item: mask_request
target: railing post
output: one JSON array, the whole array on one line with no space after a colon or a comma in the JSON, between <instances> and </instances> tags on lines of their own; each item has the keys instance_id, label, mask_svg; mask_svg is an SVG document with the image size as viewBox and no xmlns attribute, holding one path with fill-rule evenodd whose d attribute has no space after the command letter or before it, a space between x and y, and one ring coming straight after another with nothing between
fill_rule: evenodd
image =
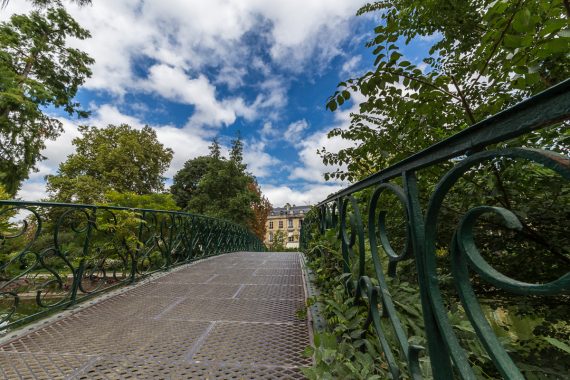
<instances>
[{"instance_id":1,"label":"railing post","mask_svg":"<svg viewBox=\"0 0 570 380\"><path fill-rule=\"evenodd\" d=\"M409 209L409 218L408 220L417 271L421 302L430 359L433 375L436 380L444 380L453 379L453 372L447 347L444 341L434 314L429 296L429 290L428 279L426 275L424 262L425 256L425 225L420 203L416 177L414 172L404 172L402 176Z\"/></svg>"},{"instance_id":2,"label":"railing post","mask_svg":"<svg viewBox=\"0 0 570 380\"><path fill-rule=\"evenodd\" d=\"M70 297L70 305L74 305L77 301L77 294L81 284L83 275L85 268L85 260L89 253L89 249L91 241L92 228L96 223L96 214L97 208L93 208L91 213L87 214L87 219L86 234L82 250L82 256L78 267L74 271L74 277Z\"/></svg>"}]
</instances>

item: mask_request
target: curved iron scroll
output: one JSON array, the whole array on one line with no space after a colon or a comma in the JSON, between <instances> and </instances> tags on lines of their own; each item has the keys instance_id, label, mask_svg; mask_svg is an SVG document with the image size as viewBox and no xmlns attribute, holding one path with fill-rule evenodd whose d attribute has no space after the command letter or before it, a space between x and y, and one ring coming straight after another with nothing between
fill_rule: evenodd
<instances>
[{"instance_id":1,"label":"curved iron scroll","mask_svg":"<svg viewBox=\"0 0 570 380\"><path fill-rule=\"evenodd\" d=\"M252 233L244 227L219 219L182 212L54 203L11 201L0 201L0 333L5 332L10 328L118 286L134 282L152 273L204 258L234 251L265 251L263 243Z\"/></svg>"},{"instance_id":2,"label":"curved iron scroll","mask_svg":"<svg viewBox=\"0 0 570 380\"><path fill-rule=\"evenodd\" d=\"M442 224L441 215L444 200L453 186L471 170L501 160L519 160L547 169L566 181L570 180L570 158L550 151L520 148L483 150L488 146L559 122L570 118L570 80L466 130L331 196L317 206L317 212L304 222L301 233L301 250L307 250L313 237L332 229L336 230L344 263L344 273L349 274L346 288L368 311L368 318L363 329L373 331L383 352L383 359L393 379L404 377L402 371L408 372L408 377L419 379L423 377L419 363L419 358L423 348L412 343L403 324L398 315L389 286L389 279L397 276L397 266L404 262L416 272L424 326L426 349L429 355L431 374L435 379L475 379L476 375L468 358L469 354L461 344L448 316L448 308L443 298L437 258L438 224ZM536 284L513 279L494 268L479 251L474 238L474 228L481 215L494 214L506 229L519 230L523 227L517 216L507 208L485 205L470 208L462 215L449 244L449 272L463 309L478 339L500 375L509 379L524 379L523 375L501 343L486 319L471 283L472 275L506 293L539 296L566 295L570 293L570 269L558 278L546 283ZM389 194L402 208L407 228L402 234L405 239L399 252L393 247L387 232L387 213L381 209L383 194ZM422 207L416 174L425 168L445 161L455 157L452 167L441 178L429 196L429 203ZM365 272L365 261L369 258L373 272ZM392 345L388 343L387 335L391 335ZM522 120L522 114L533 116ZM570 232L569 225L560 227ZM403 185L396 184L398 177Z\"/></svg>"}]
</instances>

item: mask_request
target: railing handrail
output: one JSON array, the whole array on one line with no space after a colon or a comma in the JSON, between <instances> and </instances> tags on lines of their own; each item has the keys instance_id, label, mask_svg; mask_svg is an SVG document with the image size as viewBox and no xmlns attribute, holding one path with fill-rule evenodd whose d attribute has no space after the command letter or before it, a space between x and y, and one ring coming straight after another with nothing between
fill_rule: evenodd
<instances>
[{"instance_id":1,"label":"railing handrail","mask_svg":"<svg viewBox=\"0 0 570 380\"><path fill-rule=\"evenodd\" d=\"M397 163L335 193L316 205L320 207L337 199L361 190L374 184L400 176L402 172L418 170L464 154L481 150L488 145L517 137L547 125L562 121L570 117L570 78L511 107L467 128L402 160Z\"/></svg>"}]
</instances>

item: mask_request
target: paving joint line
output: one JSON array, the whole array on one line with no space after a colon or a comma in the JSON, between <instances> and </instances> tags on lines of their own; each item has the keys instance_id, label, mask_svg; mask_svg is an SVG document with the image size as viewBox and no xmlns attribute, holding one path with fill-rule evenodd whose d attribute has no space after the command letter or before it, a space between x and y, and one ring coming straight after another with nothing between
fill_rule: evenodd
<instances>
[{"instance_id":1,"label":"paving joint line","mask_svg":"<svg viewBox=\"0 0 570 380\"><path fill-rule=\"evenodd\" d=\"M239 294L246 285L247 284L241 284L237 290L231 298L234 299L236 299Z\"/></svg>"},{"instance_id":2,"label":"paving joint line","mask_svg":"<svg viewBox=\"0 0 570 380\"><path fill-rule=\"evenodd\" d=\"M173 302L170 304L155 316L150 319L156 320L160 320L161 317L173 309L185 300L186 300L186 297L177 297L177 299Z\"/></svg>"},{"instance_id":3,"label":"paving joint line","mask_svg":"<svg viewBox=\"0 0 570 380\"><path fill-rule=\"evenodd\" d=\"M195 354L200 350L208 336L215 326L217 322L215 321L211 321L209 325L199 338L195 341L190 350L186 355L186 360L190 362L191 362Z\"/></svg>"},{"instance_id":4,"label":"paving joint line","mask_svg":"<svg viewBox=\"0 0 570 380\"><path fill-rule=\"evenodd\" d=\"M70 380L73 379L78 378L78 376L82 374L86 369L90 367L98 361L100 360L101 356L95 356L89 360L83 365L74 371L74 372L65 378Z\"/></svg>"}]
</instances>

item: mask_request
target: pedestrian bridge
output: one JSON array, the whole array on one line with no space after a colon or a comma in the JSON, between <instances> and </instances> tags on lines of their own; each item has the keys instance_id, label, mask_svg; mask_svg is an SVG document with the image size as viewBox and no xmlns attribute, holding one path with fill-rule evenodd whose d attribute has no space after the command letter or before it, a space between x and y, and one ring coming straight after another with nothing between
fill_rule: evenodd
<instances>
[{"instance_id":1,"label":"pedestrian bridge","mask_svg":"<svg viewBox=\"0 0 570 380\"><path fill-rule=\"evenodd\" d=\"M311 341L305 310L306 295L299 253L237 252L209 258L177 267L166 273L158 273L132 286L120 289L35 325L31 331L25 330L14 338L8 335L0 346L0 377L10 379L121 379L125 378L146 379L172 378L179 379L303 378L300 368L311 364L311 360L302 354Z\"/></svg>"}]
</instances>

